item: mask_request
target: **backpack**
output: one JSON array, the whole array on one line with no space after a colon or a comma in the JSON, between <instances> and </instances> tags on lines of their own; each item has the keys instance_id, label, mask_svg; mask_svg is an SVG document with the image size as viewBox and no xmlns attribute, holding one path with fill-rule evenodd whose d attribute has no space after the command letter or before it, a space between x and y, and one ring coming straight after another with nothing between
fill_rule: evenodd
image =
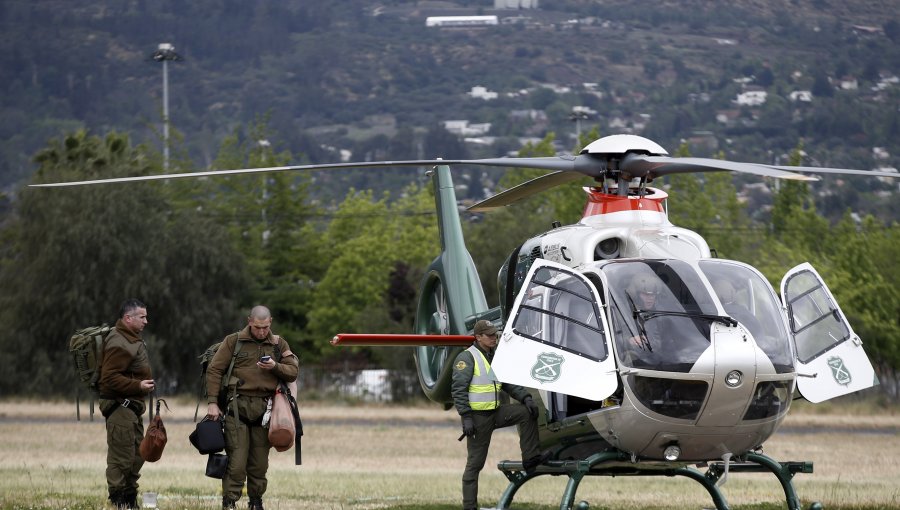
<instances>
[{"instance_id":1,"label":"backpack","mask_svg":"<svg viewBox=\"0 0 900 510\"><path fill-rule=\"evenodd\" d=\"M195 410L194 422L197 421L199 410L201 403L206 401L207 395L207 372L208 366L223 342L219 341L211 345L198 357L201 364L198 400ZM240 349L240 342L237 342L234 354L228 369L228 374L230 375L236 356Z\"/></svg>"},{"instance_id":2,"label":"backpack","mask_svg":"<svg viewBox=\"0 0 900 510\"><path fill-rule=\"evenodd\" d=\"M93 421L94 409L94 400L99 398L99 387L100 367L103 354L104 341L113 327L104 324L76 330L69 342L69 351L73 359L76 376L83 387L87 388L90 396L90 416ZM80 419L79 396L76 391L77 420Z\"/></svg>"}]
</instances>

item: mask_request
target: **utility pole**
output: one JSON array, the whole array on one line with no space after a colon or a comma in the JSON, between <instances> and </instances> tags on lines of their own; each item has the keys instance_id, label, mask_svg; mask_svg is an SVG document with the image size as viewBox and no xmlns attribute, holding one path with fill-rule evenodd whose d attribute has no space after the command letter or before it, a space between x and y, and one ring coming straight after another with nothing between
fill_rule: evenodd
<instances>
[{"instance_id":1,"label":"utility pole","mask_svg":"<svg viewBox=\"0 0 900 510\"><path fill-rule=\"evenodd\" d=\"M169 122L168 99L168 78L167 61L177 61L182 60L181 56L176 53L172 44L166 43L160 43L157 50L152 55L152 60L163 63L163 126L164 144L163 148L164 162L164 169L169 170Z\"/></svg>"},{"instance_id":2,"label":"utility pole","mask_svg":"<svg viewBox=\"0 0 900 510\"><path fill-rule=\"evenodd\" d=\"M569 116L569 120L574 121L576 125L576 143L580 143L581 129L581 121L590 119L590 115L580 107L575 106Z\"/></svg>"}]
</instances>

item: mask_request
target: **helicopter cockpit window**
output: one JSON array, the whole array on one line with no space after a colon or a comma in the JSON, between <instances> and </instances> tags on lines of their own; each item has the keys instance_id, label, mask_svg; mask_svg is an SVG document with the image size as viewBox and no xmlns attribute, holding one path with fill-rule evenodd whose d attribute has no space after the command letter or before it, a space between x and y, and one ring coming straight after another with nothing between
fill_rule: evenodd
<instances>
[{"instance_id":1,"label":"helicopter cockpit window","mask_svg":"<svg viewBox=\"0 0 900 510\"><path fill-rule=\"evenodd\" d=\"M607 277L610 291L613 323L611 324L621 362L628 366L666 371L688 372L700 356L710 345L710 320L723 320L701 278L689 264L678 260L626 262L608 264L602 268Z\"/></svg>"},{"instance_id":2,"label":"helicopter cockpit window","mask_svg":"<svg viewBox=\"0 0 900 510\"><path fill-rule=\"evenodd\" d=\"M759 274L742 265L720 260L702 260L699 265L702 271L710 282L726 314L740 322L750 333L758 345L770 359L779 374L793 371L793 357L781 314L779 301L771 287Z\"/></svg>"},{"instance_id":3,"label":"helicopter cockpit window","mask_svg":"<svg viewBox=\"0 0 900 510\"><path fill-rule=\"evenodd\" d=\"M602 361L608 357L602 324L598 316L598 308L593 293L584 281L562 270L545 267L537 271L528 286L526 297L521 304L513 326L516 334L578 354L594 361Z\"/></svg>"},{"instance_id":4,"label":"helicopter cockpit window","mask_svg":"<svg viewBox=\"0 0 900 510\"><path fill-rule=\"evenodd\" d=\"M787 281L785 296L798 352L798 358L802 363L807 363L832 347L850 338L850 332L844 322L840 319L836 306L829 297L826 290L818 279L811 272L800 272Z\"/></svg>"}]
</instances>

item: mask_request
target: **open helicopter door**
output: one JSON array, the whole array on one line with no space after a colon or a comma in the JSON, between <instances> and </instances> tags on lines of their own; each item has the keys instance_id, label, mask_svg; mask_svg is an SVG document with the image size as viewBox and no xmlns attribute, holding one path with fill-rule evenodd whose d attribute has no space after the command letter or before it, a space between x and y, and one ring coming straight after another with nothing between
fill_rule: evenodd
<instances>
[{"instance_id":1,"label":"open helicopter door","mask_svg":"<svg viewBox=\"0 0 900 510\"><path fill-rule=\"evenodd\" d=\"M491 365L500 381L599 401L609 396L616 390L618 381L614 357L611 353L606 317L601 311L600 300L597 290L586 277L568 267L545 260L537 260L529 271L525 284L517 295Z\"/></svg>"},{"instance_id":2,"label":"open helicopter door","mask_svg":"<svg viewBox=\"0 0 900 510\"><path fill-rule=\"evenodd\" d=\"M787 311L791 329L797 348L798 373L812 375L812 377L798 377L798 388L803 397L811 402L816 403L873 386L877 383L874 370L862 346L862 342L852 329L833 296L816 271L809 263L803 263L790 270L784 277L781 284L781 296Z\"/></svg>"}]
</instances>

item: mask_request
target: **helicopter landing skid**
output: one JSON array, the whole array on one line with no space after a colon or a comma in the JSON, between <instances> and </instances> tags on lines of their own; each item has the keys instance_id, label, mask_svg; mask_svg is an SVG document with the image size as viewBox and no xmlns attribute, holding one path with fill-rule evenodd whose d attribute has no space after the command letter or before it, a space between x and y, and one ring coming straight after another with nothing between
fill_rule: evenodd
<instances>
[{"instance_id":1,"label":"helicopter landing skid","mask_svg":"<svg viewBox=\"0 0 900 510\"><path fill-rule=\"evenodd\" d=\"M525 472L521 461L502 461L497 466L510 482L497 504L497 509L509 509L516 492L528 481L540 475L567 475L569 479L560 504L560 510L572 510L578 485L585 476L684 476L700 483L710 495L717 510L729 510L729 506L717 484L726 471L724 463L718 462L709 463L705 473L691 466L667 467L662 464L652 464L642 465L631 462L630 456L620 451L596 453L583 460L564 460L548 461L529 474ZM802 510L800 501L796 494L791 481L795 473L813 473L812 462L779 462L759 453L748 453L739 461L731 462L726 470L730 473L747 472L771 472L777 477L783 488L789 510ZM821 504L813 503L809 509L821 509ZM577 508L583 508L581 503Z\"/></svg>"}]
</instances>

